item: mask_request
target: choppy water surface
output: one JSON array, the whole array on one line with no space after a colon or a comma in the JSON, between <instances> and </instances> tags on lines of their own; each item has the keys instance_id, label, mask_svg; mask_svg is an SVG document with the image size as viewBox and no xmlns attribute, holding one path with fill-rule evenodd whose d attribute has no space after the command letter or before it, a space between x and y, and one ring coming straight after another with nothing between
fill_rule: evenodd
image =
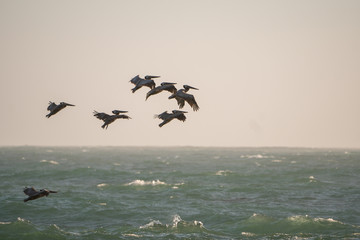
<instances>
[{"instance_id":1,"label":"choppy water surface","mask_svg":"<svg viewBox=\"0 0 360 240\"><path fill-rule=\"evenodd\" d=\"M0 183L1 189L0 202L0 239L360 239L360 150L283 148L171 148L79 147L70 148L56 147L1 147L0 152ZM38 189L47 188L59 192L46 197L24 203L25 196L22 191L25 186L32 186Z\"/></svg>"}]
</instances>

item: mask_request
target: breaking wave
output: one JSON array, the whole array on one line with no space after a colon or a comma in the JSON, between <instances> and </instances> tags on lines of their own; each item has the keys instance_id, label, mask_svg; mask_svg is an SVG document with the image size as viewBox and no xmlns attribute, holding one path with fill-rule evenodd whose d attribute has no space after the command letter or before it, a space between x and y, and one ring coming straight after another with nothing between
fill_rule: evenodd
<instances>
[{"instance_id":1,"label":"breaking wave","mask_svg":"<svg viewBox=\"0 0 360 240\"><path fill-rule=\"evenodd\" d=\"M138 180L135 180L124 185L129 186L146 186L150 185L152 186L163 185L168 185L168 184L159 180L160 179L150 181L146 181L137 179Z\"/></svg>"}]
</instances>

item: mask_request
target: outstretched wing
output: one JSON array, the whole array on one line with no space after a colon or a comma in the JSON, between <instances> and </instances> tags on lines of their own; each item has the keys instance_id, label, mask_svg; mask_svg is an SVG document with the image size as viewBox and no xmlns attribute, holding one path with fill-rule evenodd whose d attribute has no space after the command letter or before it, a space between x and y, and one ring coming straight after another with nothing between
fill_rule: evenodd
<instances>
[{"instance_id":1,"label":"outstretched wing","mask_svg":"<svg viewBox=\"0 0 360 240\"><path fill-rule=\"evenodd\" d=\"M117 118L130 119L132 118L130 117L129 116L124 114L119 114L121 115L117 115L116 114Z\"/></svg>"},{"instance_id":2,"label":"outstretched wing","mask_svg":"<svg viewBox=\"0 0 360 240\"><path fill-rule=\"evenodd\" d=\"M49 103L49 107L48 105L47 110L52 111L58 106L59 105L57 105L53 102L50 101Z\"/></svg>"},{"instance_id":3,"label":"outstretched wing","mask_svg":"<svg viewBox=\"0 0 360 240\"><path fill-rule=\"evenodd\" d=\"M181 113L182 114L178 114L176 117L177 119L184 122L186 119L186 118L185 114Z\"/></svg>"},{"instance_id":4,"label":"outstretched wing","mask_svg":"<svg viewBox=\"0 0 360 240\"><path fill-rule=\"evenodd\" d=\"M199 109L199 107L196 101L195 100L194 96L189 94L188 95L185 99L188 104L192 107L194 111L198 111Z\"/></svg>"},{"instance_id":5,"label":"outstretched wing","mask_svg":"<svg viewBox=\"0 0 360 240\"><path fill-rule=\"evenodd\" d=\"M38 193L38 191L37 191L32 187L30 188L26 187L23 191L26 195L31 196Z\"/></svg>"},{"instance_id":6,"label":"outstretched wing","mask_svg":"<svg viewBox=\"0 0 360 240\"><path fill-rule=\"evenodd\" d=\"M182 109L183 108L185 104L185 100L181 98L177 97L174 98L178 101L177 102L180 109Z\"/></svg>"},{"instance_id":7,"label":"outstretched wing","mask_svg":"<svg viewBox=\"0 0 360 240\"><path fill-rule=\"evenodd\" d=\"M157 115L154 115L154 118L158 118L164 120L169 118L172 114L167 113L167 111L166 111L162 113Z\"/></svg>"},{"instance_id":8,"label":"outstretched wing","mask_svg":"<svg viewBox=\"0 0 360 240\"><path fill-rule=\"evenodd\" d=\"M99 119L104 121L110 117L111 116L107 114L102 112L100 113L96 111L93 112L93 113L95 117Z\"/></svg>"},{"instance_id":9,"label":"outstretched wing","mask_svg":"<svg viewBox=\"0 0 360 240\"><path fill-rule=\"evenodd\" d=\"M138 75L136 76L129 81L135 85L136 85L143 79L138 76L140 75Z\"/></svg>"}]
</instances>

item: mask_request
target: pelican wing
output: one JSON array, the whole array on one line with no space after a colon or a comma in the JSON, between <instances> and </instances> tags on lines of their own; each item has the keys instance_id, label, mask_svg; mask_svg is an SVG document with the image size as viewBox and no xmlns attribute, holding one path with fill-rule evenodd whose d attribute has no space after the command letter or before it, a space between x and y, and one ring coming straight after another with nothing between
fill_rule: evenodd
<instances>
[{"instance_id":1,"label":"pelican wing","mask_svg":"<svg viewBox=\"0 0 360 240\"><path fill-rule=\"evenodd\" d=\"M136 85L143 79L138 76L140 75L138 75L136 76L129 81L135 85Z\"/></svg>"},{"instance_id":2,"label":"pelican wing","mask_svg":"<svg viewBox=\"0 0 360 240\"><path fill-rule=\"evenodd\" d=\"M186 119L186 118L185 114L181 113L179 114L177 114L176 117L177 119L184 122Z\"/></svg>"},{"instance_id":3,"label":"pelican wing","mask_svg":"<svg viewBox=\"0 0 360 240\"><path fill-rule=\"evenodd\" d=\"M185 104L185 100L181 98L176 96L175 98L177 101L179 108L182 109L183 108Z\"/></svg>"},{"instance_id":4,"label":"pelican wing","mask_svg":"<svg viewBox=\"0 0 360 240\"><path fill-rule=\"evenodd\" d=\"M157 115L154 115L154 118L158 118L164 120L169 119L170 118L172 114L170 114L166 111L162 113Z\"/></svg>"},{"instance_id":5,"label":"pelican wing","mask_svg":"<svg viewBox=\"0 0 360 240\"><path fill-rule=\"evenodd\" d=\"M192 107L194 111L198 111L199 109L199 107L193 95L188 94L188 95L185 99L186 102Z\"/></svg>"},{"instance_id":6,"label":"pelican wing","mask_svg":"<svg viewBox=\"0 0 360 240\"><path fill-rule=\"evenodd\" d=\"M47 110L52 111L58 106L58 105L53 102L50 101L49 103L49 107L48 105Z\"/></svg>"},{"instance_id":7,"label":"pelican wing","mask_svg":"<svg viewBox=\"0 0 360 240\"><path fill-rule=\"evenodd\" d=\"M177 90L176 87L172 84L167 84L162 86L163 88L163 90L165 90L174 94L178 91Z\"/></svg>"},{"instance_id":8,"label":"pelican wing","mask_svg":"<svg viewBox=\"0 0 360 240\"><path fill-rule=\"evenodd\" d=\"M110 118L110 115L107 114L102 112L100 113L96 111L93 112L93 113L95 117L99 119L104 121L109 118Z\"/></svg>"},{"instance_id":9,"label":"pelican wing","mask_svg":"<svg viewBox=\"0 0 360 240\"><path fill-rule=\"evenodd\" d=\"M130 119L132 118L127 115L121 114L120 115L116 115L118 119L119 118L126 119Z\"/></svg>"},{"instance_id":10,"label":"pelican wing","mask_svg":"<svg viewBox=\"0 0 360 240\"><path fill-rule=\"evenodd\" d=\"M26 187L23 191L26 195L31 196L32 196L38 193L38 191L37 191L32 187L30 188Z\"/></svg>"}]
</instances>

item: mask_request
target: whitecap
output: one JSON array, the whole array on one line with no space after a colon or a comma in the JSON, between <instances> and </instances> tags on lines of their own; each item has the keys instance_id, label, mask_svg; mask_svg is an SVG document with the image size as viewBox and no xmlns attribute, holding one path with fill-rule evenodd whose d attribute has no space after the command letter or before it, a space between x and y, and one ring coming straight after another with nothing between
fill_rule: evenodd
<instances>
[{"instance_id":1,"label":"whitecap","mask_svg":"<svg viewBox=\"0 0 360 240\"><path fill-rule=\"evenodd\" d=\"M103 183L99 184L98 183L97 187L104 187L108 185L109 184Z\"/></svg>"},{"instance_id":2,"label":"whitecap","mask_svg":"<svg viewBox=\"0 0 360 240\"><path fill-rule=\"evenodd\" d=\"M228 170L220 170L218 171L217 171L215 175L222 176L226 176L230 173L232 173L232 171Z\"/></svg>"},{"instance_id":3,"label":"whitecap","mask_svg":"<svg viewBox=\"0 0 360 240\"><path fill-rule=\"evenodd\" d=\"M256 234L249 232L242 232L241 235L249 237L255 236Z\"/></svg>"},{"instance_id":4,"label":"whitecap","mask_svg":"<svg viewBox=\"0 0 360 240\"><path fill-rule=\"evenodd\" d=\"M118 163L113 163L114 166L120 166L122 164Z\"/></svg>"},{"instance_id":5,"label":"whitecap","mask_svg":"<svg viewBox=\"0 0 360 240\"><path fill-rule=\"evenodd\" d=\"M182 221L181 217L177 214L173 216L173 221L171 222L173 222L172 226L175 227L177 227L178 223Z\"/></svg>"},{"instance_id":6,"label":"whitecap","mask_svg":"<svg viewBox=\"0 0 360 240\"><path fill-rule=\"evenodd\" d=\"M276 159L271 161L271 162L277 163L281 163L283 161L281 160Z\"/></svg>"},{"instance_id":7,"label":"whitecap","mask_svg":"<svg viewBox=\"0 0 360 240\"><path fill-rule=\"evenodd\" d=\"M309 176L309 182L316 182L316 178L313 176Z\"/></svg>"},{"instance_id":8,"label":"whitecap","mask_svg":"<svg viewBox=\"0 0 360 240\"><path fill-rule=\"evenodd\" d=\"M142 235L132 234L122 234L122 236L127 237L138 237L136 238L144 237Z\"/></svg>"},{"instance_id":9,"label":"whitecap","mask_svg":"<svg viewBox=\"0 0 360 240\"><path fill-rule=\"evenodd\" d=\"M200 226L198 227L203 228L203 223L200 221L194 220L194 222L193 222L195 226Z\"/></svg>"},{"instance_id":10,"label":"whitecap","mask_svg":"<svg viewBox=\"0 0 360 240\"><path fill-rule=\"evenodd\" d=\"M49 160L51 161L47 160L41 160L40 162L54 164L54 165L58 165L59 163L57 161Z\"/></svg>"},{"instance_id":11,"label":"whitecap","mask_svg":"<svg viewBox=\"0 0 360 240\"><path fill-rule=\"evenodd\" d=\"M314 221L319 222L326 222L335 223L344 224L343 222L336 220L335 220L332 218L314 218Z\"/></svg>"},{"instance_id":12,"label":"whitecap","mask_svg":"<svg viewBox=\"0 0 360 240\"><path fill-rule=\"evenodd\" d=\"M4 225L11 224L11 222L0 222L0 225Z\"/></svg>"},{"instance_id":13,"label":"whitecap","mask_svg":"<svg viewBox=\"0 0 360 240\"><path fill-rule=\"evenodd\" d=\"M20 217L19 218L18 216L17 221L24 222L29 222L27 220Z\"/></svg>"},{"instance_id":14,"label":"whitecap","mask_svg":"<svg viewBox=\"0 0 360 240\"><path fill-rule=\"evenodd\" d=\"M108 204L106 203L98 203L98 205L102 206L106 206Z\"/></svg>"},{"instance_id":15,"label":"whitecap","mask_svg":"<svg viewBox=\"0 0 360 240\"><path fill-rule=\"evenodd\" d=\"M153 227L157 225L162 225L162 223L158 220L153 220L147 224L144 225L139 227L140 229L144 229Z\"/></svg>"},{"instance_id":16,"label":"whitecap","mask_svg":"<svg viewBox=\"0 0 360 240\"><path fill-rule=\"evenodd\" d=\"M131 185L136 186L144 186L149 185L153 186L160 185L167 185L166 183L159 180L160 179L150 181L146 181L137 179L138 180L135 180L129 183L128 183L124 185L133 186Z\"/></svg>"}]
</instances>

